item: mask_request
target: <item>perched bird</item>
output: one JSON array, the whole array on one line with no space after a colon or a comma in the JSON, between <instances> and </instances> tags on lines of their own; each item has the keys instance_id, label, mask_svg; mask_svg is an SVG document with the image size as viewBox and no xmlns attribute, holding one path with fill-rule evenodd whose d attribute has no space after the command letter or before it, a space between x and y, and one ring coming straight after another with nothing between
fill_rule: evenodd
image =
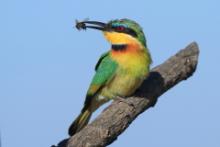
<instances>
[{"instance_id":1,"label":"perched bird","mask_svg":"<svg viewBox=\"0 0 220 147\"><path fill-rule=\"evenodd\" d=\"M71 136L80 131L84 127L88 124L90 118L93 112L106 102L117 97L121 97L129 96L134 93L137 88L141 85L144 80L148 75L151 62L151 57L148 49L146 43L146 39L141 27L134 21L129 19L117 19L107 22L109 23L104 23L96 21L84 21L76 23L76 28L80 30L90 28L99 30L103 32L105 38L109 41L111 45L111 49L107 52L102 55L98 61L95 67L96 72L93 78L87 93L83 108L80 114L76 119L71 125L69 129L69 135Z\"/></svg>"}]
</instances>

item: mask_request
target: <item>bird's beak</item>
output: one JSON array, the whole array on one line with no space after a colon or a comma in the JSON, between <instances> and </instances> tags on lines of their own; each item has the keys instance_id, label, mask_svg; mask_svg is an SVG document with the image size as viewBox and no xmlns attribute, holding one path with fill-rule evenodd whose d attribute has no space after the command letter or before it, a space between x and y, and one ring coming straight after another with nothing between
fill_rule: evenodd
<instances>
[{"instance_id":1,"label":"bird's beak","mask_svg":"<svg viewBox=\"0 0 220 147\"><path fill-rule=\"evenodd\" d=\"M84 21L80 22L76 21L76 26L75 27L79 30L84 29L84 30L88 28L95 29L103 31L106 31L107 29L108 28L106 23L104 23L96 21Z\"/></svg>"}]
</instances>

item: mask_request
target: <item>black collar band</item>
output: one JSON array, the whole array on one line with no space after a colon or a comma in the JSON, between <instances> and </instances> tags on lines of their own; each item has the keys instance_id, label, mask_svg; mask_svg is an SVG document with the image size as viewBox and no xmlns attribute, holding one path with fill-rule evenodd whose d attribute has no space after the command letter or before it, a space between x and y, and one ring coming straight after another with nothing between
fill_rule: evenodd
<instances>
[{"instance_id":1,"label":"black collar band","mask_svg":"<svg viewBox=\"0 0 220 147\"><path fill-rule=\"evenodd\" d=\"M112 49L116 51L122 51L126 49L127 45L125 44L112 44Z\"/></svg>"}]
</instances>

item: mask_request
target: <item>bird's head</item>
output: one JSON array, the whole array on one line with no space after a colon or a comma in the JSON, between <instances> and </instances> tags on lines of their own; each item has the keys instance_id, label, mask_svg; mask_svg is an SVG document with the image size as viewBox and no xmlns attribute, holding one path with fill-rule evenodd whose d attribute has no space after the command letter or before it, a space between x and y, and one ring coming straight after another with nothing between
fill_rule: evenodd
<instances>
[{"instance_id":1,"label":"bird's head","mask_svg":"<svg viewBox=\"0 0 220 147\"><path fill-rule=\"evenodd\" d=\"M107 23L104 23L96 21L87 21L77 22L76 27L78 29L85 29L90 28L99 30L103 31L105 38L113 45L126 45L137 44L142 46L146 48L146 41L145 36L139 24L132 20L128 19L115 19L117 20L112 20Z\"/></svg>"}]
</instances>

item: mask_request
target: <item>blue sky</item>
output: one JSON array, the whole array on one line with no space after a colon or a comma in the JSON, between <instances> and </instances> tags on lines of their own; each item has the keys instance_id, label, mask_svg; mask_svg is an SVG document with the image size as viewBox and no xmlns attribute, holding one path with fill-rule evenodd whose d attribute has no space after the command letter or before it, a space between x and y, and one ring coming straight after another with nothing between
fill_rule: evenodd
<instances>
[{"instance_id":1,"label":"blue sky","mask_svg":"<svg viewBox=\"0 0 220 147\"><path fill-rule=\"evenodd\" d=\"M138 22L144 29L147 39L147 43L152 55L153 61L152 67L161 63L191 42L197 41L201 51L198 68L193 77L181 83L160 97L156 106L139 116L111 147L131 146L146 146L155 147L162 146L177 147L196 146L205 147L209 146L220 147L220 119L219 115L220 111L219 76L220 72L219 63L220 52L219 48L220 24L220 2L216 0L188 0L182 1L168 0L164 1L154 0L149 1L143 0L130 1L126 0L113 0L109 1L97 0L90 1L80 0L18 0L1 0L0 5L0 15L1 21L0 26L0 128L3 147L47 147L56 143L67 136L67 128L81 110L85 94L94 72L94 67L100 55L111 47L99 32L92 30L78 32L73 26L76 19L82 20L86 18L105 22L117 18L130 18Z\"/></svg>"}]
</instances>

